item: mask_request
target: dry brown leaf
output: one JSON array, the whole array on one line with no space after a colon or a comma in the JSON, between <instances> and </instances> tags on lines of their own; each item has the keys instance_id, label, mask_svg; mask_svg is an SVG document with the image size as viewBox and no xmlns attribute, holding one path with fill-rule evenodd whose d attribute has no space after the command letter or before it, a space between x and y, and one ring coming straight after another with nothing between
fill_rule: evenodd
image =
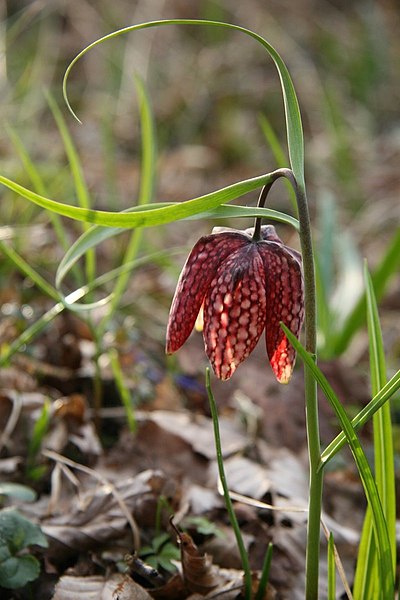
<instances>
[{"instance_id":1,"label":"dry brown leaf","mask_svg":"<svg viewBox=\"0 0 400 600\"><path fill-rule=\"evenodd\" d=\"M80 552L85 549L92 549L112 540L122 540L127 524L127 518L122 509L111 486L104 484L74 497L69 507L64 506L62 515L43 520L41 524L42 529L50 540L50 554L57 554L71 551ZM136 503L140 497L152 491L152 481L157 474L153 471L147 471L125 480L115 485L115 490L127 509L133 514Z\"/></svg>"},{"instance_id":2,"label":"dry brown leaf","mask_svg":"<svg viewBox=\"0 0 400 600\"><path fill-rule=\"evenodd\" d=\"M115 574L107 579L101 576L77 577L66 575L61 578L55 587L55 591L52 600L91 600L151 600L151 596L140 586L127 575Z\"/></svg>"},{"instance_id":3,"label":"dry brown leaf","mask_svg":"<svg viewBox=\"0 0 400 600\"><path fill-rule=\"evenodd\" d=\"M163 586L151 590L151 596L156 600L176 600L179 598L186 598L187 594L183 580L180 574L176 574L168 580Z\"/></svg>"},{"instance_id":4,"label":"dry brown leaf","mask_svg":"<svg viewBox=\"0 0 400 600\"><path fill-rule=\"evenodd\" d=\"M271 483L267 474L266 468L247 458L240 456L234 456L225 460L224 463L228 484L230 489L240 494L258 499L262 498L270 489ZM217 462L215 461L210 467L213 481L213 485L215 485L215 481L218 476Z\"/></svg>"},{"instance_id":5,"label":"dry brown leaf","mask_svg":"<svg viewBox=\"0 0 400 600\"><path fill-rule=\"evenodd\" d=\"M211 590L218 586L219 582L217 569L213 566L211 557L206 554L202 554L199 550L189 534L180 532L171 520L171 524L175 530L177 535L177 540L180 546L181 552L181 560L184 584L190 592L197 592L202 594L206 594Z\"/></svg>"},{"instance_id":6,"label":"dry brown leaf","mask_svg":"<svg viewBox=\"0 0 400 600\"><path fill-rule=\"evenodd\" d=\"M158 410L150 413L148 417L164 429L180 437L190 444L195 451L209 459L215 458L215 443L211 419L198 415L194 416L190 413L165 411ZM222 449L224 457L243 450L248 445L248 437L237 429L231 419L220 417L219 422L223 447Z\"/></svg>"}]
</instances>

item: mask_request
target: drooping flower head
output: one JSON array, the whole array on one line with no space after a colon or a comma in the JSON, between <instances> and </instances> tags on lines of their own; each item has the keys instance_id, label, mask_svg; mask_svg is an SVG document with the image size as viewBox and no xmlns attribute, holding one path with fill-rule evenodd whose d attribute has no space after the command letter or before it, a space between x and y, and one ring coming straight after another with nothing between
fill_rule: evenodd
<instances>
[{"instance_id":1,"label":"drooping flower head","mask_svg":"<svg viewBox=\"0 0 400 600\"><path fill-rule=\"evenodd\" d=\"M231 229L215 228L212 234L199 239L187 259L180 276L171 307L167 331L166 353L173 353L181 347L190 335L202 306L204 311L204 321L203 334L206 353L217 377L223 380L229 379L239 365L253 351L264 329L266 336L266 349L272 369L279 382L288 383L294 366L295 351L279 325L282 321L298 338L303 320L303 282L300 253L284 245L272 225L261 226L259 239L253 239L253 228L242 231Z\"/></svg>"}]
</instances>

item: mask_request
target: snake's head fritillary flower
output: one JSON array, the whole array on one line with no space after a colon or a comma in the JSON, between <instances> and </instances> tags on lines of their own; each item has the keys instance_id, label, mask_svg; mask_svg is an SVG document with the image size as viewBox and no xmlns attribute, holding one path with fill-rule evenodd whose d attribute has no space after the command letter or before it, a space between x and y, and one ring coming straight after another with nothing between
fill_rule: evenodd
<instances>
[{"instance_id":1,"label":"snake's head fritillary flower","mask_svg":"<svg viewBox=\"0 0 400 600\"><path fill-rule=\"evenodd\" d=\"M206 353L217 377L223 380L229 379L240 363L250 355L264 330L266 335L266 348L270 364L278 381L286 384L289 380L295 363L295 351L279 325L281 321L298 337L302 326L304 310L303 291L303 280L300 254L283 243L272 225L262 226L258 240L253 239L253 228L242 231L232 229L214 228L213 233L198 240L187 259L180 276L171 307L167 331L166 353L173 353L181 347L190 335L202 306L204 313L203 335Z\"/></svg>"}]
</instances>

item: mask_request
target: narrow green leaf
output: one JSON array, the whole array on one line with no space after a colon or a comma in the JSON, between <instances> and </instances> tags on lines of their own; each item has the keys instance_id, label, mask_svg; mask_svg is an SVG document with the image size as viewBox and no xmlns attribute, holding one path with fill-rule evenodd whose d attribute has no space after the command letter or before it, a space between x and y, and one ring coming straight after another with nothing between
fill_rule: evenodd
<instances>
[{"instance_id":1,"label":"narrow green leaf","mask_svg":"<svg viewBox=\"0 0 400 600\"><path fill-rule=\"evenodd\" d=\"M259 117L260 125L265 138L274 156L278 168L282 168L287 167L288 160L280 142L268 118L263 113ZM296 196L293 188L289 181L285 179L284 183L288 189L289 197L294 214L297 214L297 205Z\"/></svg>"},{"instance_id":2,"label":"narrow green leaf","mask_svg":"<svg viewBox=\"0 0 400 600\"><path fill-rule=\"evenodd\" d=\"M84 176L82 167L78 153L73 142L67 126L60 109L57 104L53 96L48 91L46 97L61 136L70 167L75 186L75 188L79 205L83 208L91 208L91 202L89 193Z\"/></svg>"},{"instance_id":3,"label":"narrow green leaf","mask_svg":"<svg viewBox=\"0 0 400 600\"><path fill-rule=\"evenodd\" d=\"M153 261L161 261L165 256L165 252L162 251L141 257L130 263L125 264L96 278L95 281L76 290L65 297L63 302L59 302L50 309L29 327L25 329L21 335L9 345L1 349L0 360L0 367L7 365L11 358L20 350L43 332L50 323L68 306L69 308L90 292L97 288L110 282L123 271L127 272ZM176 254L176 251L170 251L170 254Z\"/></svg>"},{"instance_id":4,"label":"narrow green leaf","mask_svg":"<svg viewBox=\"0 0 400 600\"><path fill-rule=\"evenodd\" d=\"M56 273L56 286L59 291L61 297L65 299L61 290L62 282L78 260L82 257L89 248L95 247L104 241L124 231L124 228L115 228L103 227L95 225L77 239L61 260ZM298 221L292 217L283 213L270 209L235 206L224 205L212 210L195 215L196 219L226 218L237 217L251 217L262 216L267 219L274 220L292 226L298 231ZM152 205L147 205L155 208L159 205L156 204Z\"/></svg>"},{"instance_id":5,"label":"narrow green leaf","mask_svg":"<svg viewBox=\"0 0 400 600\"><path fill-rule=\"evenodd\" d=\"M136 91L139 98L140 123L141 127L141 156L140 183L138 202L139 206L151 203L153 195L155 182L156 148L154 127L149 98L143 83L138 77L135 80ZM99 327L100 337L106 329L109 321L119 305L128 283L130 275L128 271L120 273L114 285L113 293L108 310L98 327ZM130 263L137 257L143 236L143 229L135 229L131 234L123 258L123 264Z\"/></svg>"},{"instance_id":6,"label":"narrow green leaf","mask_svg":"<svg viewBox=\"0 0 400 600\"><path fill-rule=\"evenodd\" d=\"M67 90L67 84L70 72L78 60L84 56L87 52L102 43L126 33L154 27L170 25L185 25L215 27L220 27L239 32L251 37L261 44L266 50L274 62L278 72L282 89L285 112L288 148L291 167L301 191L305 189L304 176L304 145L301 118L297 97L288 69L279 54L267 40L250 30L240 26L220 21L216 21L196 19L172 19L147 22L123 28L96 40L81 51L69 65L64 76L63 85L64 98L72 114L79 120L68 101Z\"/></svg>"},{"instance_id":7,"label":"narrow green leaf","mask_svg":"<svg viewBox=\"0 0 400 600\"><path fill-rule=\"evenodd\" d=\"M254 600L264 600L269 578L271 564L272 560L273 548L273 544L270 542L268 545L266 554L265 555L258 589Z\"/></svg>"},{"instance_id":8,"label":"narrow green leaf","mask_svg":"<svg viewBox=\"0 0 400 600\"><path fill-rule=\"evenodd\" d=\"M47 92L46 97L60 133L68 160L79 205L84 209L89 209L91 206L91 201L79 156L63 116L55 100L51 94ZM92 281L95 276L96 267L95 262L95 255L94 251L88 251L86 255L86 271L88 280ZM84 228L87 229L88 225L84 223Z\"/></svg>"},{"instance_id":9,"label":"narrow green leaf","mask_svg":"<svg viewBox=\"0 0 400 600\"><path fill-rule=\"evenodd\" d=\"M28 461L31 462L34 460L40 449L42 442L47 431L49 426L50 420L50 401L46 400L44 404L41 412L39 416L34 425L28 448Z\"/></svg>"},{"instance_id":10,"label":"narrow green leaf","mask_svg":"<svg viewBox=\"0 0 400 600\"><path fill-rule=\"evenodd\" d=\"M379 589L379 576L377 560L377 552L374 534L371 508L367 506L364 522L357 555L357 563L354 577L353 590L354 600L372 600L382 598Z\"/></svg>"},{"instance_id":11,"label":"narrow green leaf","mask_svg":"<svg viewBox=\"0 0 400 600\"><path fill-rule=\"evenodd\" d=\"M47 195L46 187L39 171L29 154L17 132L11 127L7 125L6 130L19 156L24 168L32 183L34 191L43 196ZM66 250L69 246L65 229L64 228L60 216L54 212L50 211L48 213L50 221L51 221L58 239L63 249Z\"/></svg>"},{"instance_id":12,"label":"narrow green leaf","mask_svg":"<svg viewBox=\"0 0 400 600\"><path fill-rule=\"evenodd\" d=\"M313 358L285 325L281 324L282 328L290 341L310 371L337 415L344 434L352 452L364 489L368 503L371 508L375 536L379 558L380 582L385 598L393 598L394 582L392 568L391 548L385 519L376 484L369 465L351 422L332 388L321 371L315 363Z\"/></svg>"},{"instance_id":13,"label":"narrow green leaf","mask_svg":"<svg viewBox=\"0 0 400 600\"><path fill-rule=\"evenodd\" d=\"M336 600L336 575L335 554L334 539L331 531L329 535L328 546L328 600Z\"/></svg>"},{"instance_id":14,"label":"narrow green leaf","mask_svg":"<svg viewBox=\"0 0 400 600\"><path fill-rule=\"evenodd\" d=\"M378 410L400 389L400 368L392 377L389 381L372 399L351 421L352 425L356 430L369 421L376 412ZM320 469L324 467L329 460L344 446L346 440L345 435L342 431L325 449L321 455L321 460Z\"/></svg>"},{"instance_id":15,"label":"narrow green leaf","mask_svg":"<svg viewBox=\"0 0 400 600\"><path fill-rule=\"evenodd\" d=\"M382 298L386 290L388 284L394 274L397 273L400 267L400 229L399 227L387 247L386 252L378 266L372 274L372 281L377 301ZM335 339L334 348L334 353L339 356L344 352L356 331L359 330L365 321L366 303L366 297L364 293L347 318L340 332Z\"/></svg>"},{"instance_id":16,"label":"narrow green leaf","mask_svg":"<svg viewBox=\"0 0 400 600\"><path fill-rule=\"evenodd\" d=\"M375 464L375 476L384 514L386 519L391 548L394 574L396 563L396 501L393 444L393 436L391 422L390 406L387 402L382 408L373 415L374 452ZM381 596L380 590L381 586L377 576L378 568L378 562L377 550L374 538L372 520L369 507L368 506L364 524L357 559L357 565L354 582L354 596L356 600L372 599ZM370 364L371 388L374 395L378 393L386 383L386 368L382 336L376 300L371 278L365 263L364 274L366 293Z\"/></svg>"},{"instance_id":17,"label":"narrow green leaf","mask_svg":"<svg viewBox=\"0 0 400 600\"><path fill-rule=\"evenodd\" d=\"M226 478L223 457L219 424L217 405L212 391L210 377L210 369L206 368L206 388L208 396L213 425L215 446L219 477L223 490L225 504L231 525L234 531L244 573L245 598L251 598L252 594L252 580L249 559L241 533L239 524L234 510L232 501L230 497L228 484Z\"/></svg>"},{"instance_id":18,"label":"narrow green leaf","mask_svg":"<svg viewBox=\"0 0 400 600\"><path fill-rule=\"evenodd\" d=\"M32 202L46 209L79 221L111 227L129 228L134 227L150 227L183 219L215 208L239 197L262 186L271 180L271 174L267 174L235 183L221 189L193 199L172 204L164 204L148 206L137 206L127 211L122 212L104 211L89 209L68 205L39 195L11 180L0 175L0 183Z\"/></svg>"},{"instance_id":19,"label":"narrow green leaf","mask_svg":"<svg viewBox=\"0 0 400 600\"><path fill-rule=\"evenodd\" d=\"M14 265L23 275L31 279L34 283L44 294L57 301L60 299L58 292L34 269L10 246L6 243L0 240L0 250Z\"/></svg>"},{"instance_id":20,"label":"narrow green leaf","mask_svg":"<svg viewBox=\"0 0 400 600\"><path fill-rule=\"evenodd\" d=\"M131 433L134 434L137 427L134 408L133 406L131 394L125 383L123 372L120 363L118 355L115 349L114 349L109 352L110 362L115 382L125 410L128 426Z\"/></svg>"}]
</instances>

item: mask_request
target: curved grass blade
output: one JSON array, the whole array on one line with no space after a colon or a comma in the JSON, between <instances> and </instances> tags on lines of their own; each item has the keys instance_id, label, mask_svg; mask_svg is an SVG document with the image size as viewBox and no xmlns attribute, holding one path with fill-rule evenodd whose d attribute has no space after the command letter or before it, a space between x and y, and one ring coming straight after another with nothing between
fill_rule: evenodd
<instances>
[{"instance_id":1,"label":"curved grass blade","mask_svg":"<svg viewBox=\"0 0 400 600\"><path fill-rule=\"evenodd\" d=\"M56 273L56 287L61 297L66 301L61 289L63 281L69 272L80 258L84 255L87 250L96 246L108 239L126 230L122 228L117 228L103 227L95 225L77 239L61 260ZM264 218L277 221L292 226L298 231L298 221L292 217L281 212L270 209L223 205L212 210L188 218L191 219L202 219L263 216ZM77 302L74 307L80 307ZM88 307L84 303L81 307ZM157 207L157 204L151 206Z\"/></svg>"},{"instance_id":2,"label":"curved grass blade","mask_svg":"<svg viewBox=\"0 0 400 600\"><path fill-rule=\"evenodd\" d=\"M4 242L0 240L0 251L16 266L19 271L32 280L39 289L46 295L56 301L60 300L60 297L56 289L50 284L34 269L11 247Z\"/></svg>"},{"instance_id":3,"label":"curved grass blade","mask_svg":"<svg viewBox=\"0 0 400 600\"><path fill-rule=\"evenodd\" d=\"M371 510L379 559L378 561L380 573L380 587L383 592L384 598L393 598L394 584L392 565L391 548L385 519L377 487L367 460L351 422L336 395L325 377L315 363L312 357L285 325L280 324L289 340L311 372L316 381L320 386L325 396L330 403L338 418L344 434L352 452L364 489L367 500Z\"/></svg>"},{"instance_id":4,"label":"curved grass blade","mask_svg":"<svg viewBox=\"0 0 400 600\"><path fill-rule=\"evenodd\" d=\"M141 132L141 158L140 181L138 204L140 206L151 202L153 196L155 184L156 146L153 119L150 105L150 101L143 83L140 78L135 77L135 86L139 101L139 105ZM101 336L105 330L110 319L115 312L120 302L129 280L130 273L127 271L120 274L115 283L111 300L107 312L101 321L98 326L99 334ZM122 263L131 263L137 256L143 236L143 229L135 229L131 234L124 255Z\"/></svg>"},{"instance_id":5,"label":"curved grass blade","mask_svg":"<svg viewBox=\"0 0 400 600\"><path fill-rule=\"evenodd\" d=\"M272 152L278 168L286 167L288 161L281 144L268 118L264 114L260 114L259 119L260 126L264 136ZM296 214L298 210L295 193L293 188L289 181L285 179L284 183L288 189L289 197L293 212Z\"/></svg>"},{"instance_id":6,"label":"curved grass blade","mask_svg":"<svg viewBox=\"0 0 400 600\"><path fill-rule=\"evenodd\" d=\"M93 282L74 291L64 298L64 302L59 302L45 313L38 320L25 330L16 340L6 347L1 348L0 361L0 367L7 365L11 358L45 330L48 325L68 306L69 309L76 302L95 289L110 282L122 272L129 272L144 265L157 260L162 261L165 256L165 251L160 251L137 259L131 263L127 263L96 278Z\"/></svg>"},{"instance_id":7,"label":"curved grass blade","mask_svg":"<svg viewBox=\"0 0 400 600\"><path fill-rule=\"evenodd\" d=\"M400 388L400 368L388 382L372 399L351 421L352 426L357 429L367 423L373 416ZM321 463L319 468L322 469L333 456L345 445L346 441L345 435L342 431L324 450L321 455Z\"/></svg>"},{"instance_id":8,"label":"curved grass blade","mask_svg":"<svg viewBox=\"0 0 400 600\"><path fill-rule=\"evenodd\" d=\"M7 124L5 128L19 156L24 168L32 183L34 191L43 196L47 195L46 187L42 177L38 169L32 160L20 137L14 129ZM60 215L52 211L48 211L48 215L60 244L65 252L70 246ZM81 271L74 271L78 286L83 284Z\"/></svg>"},{"instance_id":9,"label":"curved grass blade","mask_svg":"<svg viewBox=\"0 0 400 600\"><path fill-rule=\"evenodd\" d=\"M47 198L36 193L5 177L0 174L0 183L32 202L46 209L79 221L110 227L130 228L135 227L150 227L172 222L192 216L202 212L211 210L225 203L235 199L268 183L271 179L270 173L241 181L193 199L171 204L165 203L143 206L136 206L128 211L118 212L87 209L70 205Z\"/></svg>"},{"instance_id":10,"label":"curved grass blade","mask_svg":"<svg viewBox=\"0 0 400 600\"><path fill-rule=\"evenodd\" d=\"M386 252L378 266L372 274L372 281L374 288L377 302L383 297L390 279L400 269L400 227L395 233L391 241L388 245ZM335 355L341 355L346 349L356 331L362 326L365 321L366 303L366 297L364 293L348 316L340 332L335 339L333 348Z\"/></svg>"},{"instance_id":11,"label":"curved grass blade","mask_svg":"<svg viewBox=\"0 0 400 600\"><path fill-rule=\"evenodd\" d=\"M290 165L301 190L305 190L304 175L304 145L301 118L297 97L288 69L279 54L271 44L261 36L246 28L236 25L219 21L192 19L170 19L168 20L159 20L133 25L117 30L94 41L81 51L70 63L65 73L63 83L63 92L65 100L69 109L76 119L80 122L69 102L67 92L67 84L69 75L76 62L82 58L88 51L109 40L124 34L148 28L171 25L188 25L197 26L220 27L239 32L251 37L261 44L266 50L274 62L279 75L283 96L285 112L287 137Z\"/></svg>"},{"instance_id":12,"label":"curved grass blade","mask_svg":"<svg viewBox=\"0 0 400 600\"><path fill-rule=\"evenodd\" d=\"M70 167L79 206L85 209L91 208L91 200L78 153L73 142L67 126L62 114L55 100L51 94L47 91L46 97L61 136ZM86 255L86 272L88 281L94 280L96 268L94 251L89 251ZM84 229L88 229L88 225L84 223Z\"/></svg>"}]
</instances>

